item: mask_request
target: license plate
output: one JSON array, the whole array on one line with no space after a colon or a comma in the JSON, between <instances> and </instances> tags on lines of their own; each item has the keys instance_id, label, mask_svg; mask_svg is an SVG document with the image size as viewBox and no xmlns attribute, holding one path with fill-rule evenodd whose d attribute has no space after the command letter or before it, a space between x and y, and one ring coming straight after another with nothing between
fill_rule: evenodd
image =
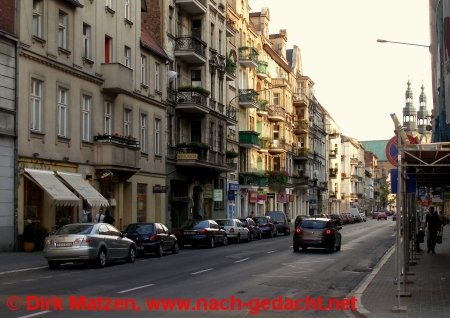
<instances>
[{"instance_id":1,"label":"license plate","mask_svg":"<svg viewBox=\"0 0 450 318\"><path fill-rule=\"evenodd\" d=\"M191 235L197 233L194 231L185 231L184 234Z\"/></svg>"},{"instance_id":2,"label":"license plate","mask_svg":"<svg viewBox=\"0 0 450 318\"><path fill-rule=\"evenodd\" d=\"M58 247L70 247L72 246L72 242L57 242L56 245Z\"/></svg>"},{"instance_id":3,"label":"license plate","mask_svg":"<svg viewBox=\"0 0 450 318\"><path fill-rule=\"evenodd\" d=\"M144 248L144 246L137 246L137 250L143 250Z\"/></svg>"}]
</instances>

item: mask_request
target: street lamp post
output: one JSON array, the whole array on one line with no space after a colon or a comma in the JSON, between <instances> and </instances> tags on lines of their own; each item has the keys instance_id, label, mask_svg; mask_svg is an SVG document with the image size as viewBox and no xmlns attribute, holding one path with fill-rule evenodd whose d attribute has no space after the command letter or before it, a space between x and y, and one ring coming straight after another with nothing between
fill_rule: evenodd
<instances>
[{"instance_id":1,"label":"street lamp post","mask_svg":"<svg viewBox=\"0 0 450 318\"><path fill-rule=\"evenodd\" d=\"M389 43L405 45L415 46L424 47L430 48L430 45L419 44L415 43L403 42L393 41L382 39L377 39L377 42L382 43Z\"/></svg>"}]
</instances>

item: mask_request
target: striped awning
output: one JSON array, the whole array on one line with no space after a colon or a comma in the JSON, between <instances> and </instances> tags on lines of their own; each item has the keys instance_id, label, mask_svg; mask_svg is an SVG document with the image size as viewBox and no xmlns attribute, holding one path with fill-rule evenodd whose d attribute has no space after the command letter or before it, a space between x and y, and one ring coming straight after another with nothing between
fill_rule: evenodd
<instances>
[{"instance_id":1,"label":"striped awning","mask_svg":"<svg viewBox=\"0 0 450 318\"><path fill-rule=\"evenodd\" d=\"M100 207L105 206L103 207L109 206L108 200L99 193L88 181L84 180L81 174L72 173L64 172L59 172L58 170L57 174L67 186L75 191L79 195L88 202L91 207Z\"/></svg>"},{"instance_id":2,"label":"striped awning","mask_svg":"<svg viewBox=\"0 0 450 318\"><path fill-rule=\"evenodd\" d=\"M81 201L75 194L71 191L58 179L53 171L45 170L41 170L25 168L25 174L30 180L34 182L47 192L53 199L55 201L55 205L70 206L76 206L80 205Z\"/></svg>"}]
</instances>

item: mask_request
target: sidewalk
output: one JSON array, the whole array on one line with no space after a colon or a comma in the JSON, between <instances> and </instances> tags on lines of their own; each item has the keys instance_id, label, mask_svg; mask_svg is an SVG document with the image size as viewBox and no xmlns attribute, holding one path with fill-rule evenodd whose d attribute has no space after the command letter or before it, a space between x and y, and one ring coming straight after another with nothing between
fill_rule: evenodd
<instances>
[{"instance_id":1,"label":"sidewalk","mask_svg":"<svg viewBox=\"0 0 450 318\"><path fill-rule=\"evenodd\" d=\"M437 318L450 318L450 226L444 226L443 243L436 246L436 254L427 254L426 249L426 242L421 244L422 252L417 254L416 265L410 266L410 275L406 276L411 283L407 283L405 288L401 285L402 290L410 293L411 297L401 297L399 302L397 296L397 285L394 281L395 275L395 254L394 249L390 250L373 271L357 288L353 293L360 300L358 310L353 316L371 318L375 317L412 318L426 318L430 317ZM393 312L392 308L399 305L407 308L405 312Z\"/></svg>"}]
</instances>

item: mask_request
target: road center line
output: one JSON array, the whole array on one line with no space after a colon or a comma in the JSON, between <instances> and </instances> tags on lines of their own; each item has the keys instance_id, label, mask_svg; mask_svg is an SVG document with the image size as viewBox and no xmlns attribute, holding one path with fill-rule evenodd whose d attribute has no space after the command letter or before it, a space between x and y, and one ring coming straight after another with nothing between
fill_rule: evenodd
<instances>
[{"instance_id":1,"label":"road center line","mask_svg":"<svg viewBox=\"0 0 450 318\"><path fill-rule=\"evenodd\" d=\"M274 250L266 252L268 254L276 252L276 250Z\"/></svg>"},{"instance_id":2,"label":"road center line","mask_svg":"<svg viewBox=\"0 0 450 318\"><path fill-rule=\"evenodd\" d=\"M213 268L210 268L196 272L191 273L192 275L196 275L201 273L213 270Z\"/></svg>"},{"instance_id":3,"label":"road center line","mask_svg":"<svg viewBox=\"0 0 450 318\"><path fill-rule=\"evenodd\" d=\"M34 317L40 315L47 314L45 313L49 313L52 311L41 311L43 312L39 312L23 316L19 316L18 318L27 318Z\"/></svg>"},{"instance_id":4,"label":"road center line","mask_svg":"<svg viewBox=\"0 0 450 318\"><path fill-rule=\"evenodd\" d=\"M233 263L238 263L243 262L250 259L248 256L247 258L244 258L236 261Z\"/></svg>"},{"instance_id":5,"label":"road center line","mask_svg":"<svg viewBox=\"0 0 450 318\"><path fill-rule=\"evenodd\" d=\"M125 293L136 290L148 287L154 286L156 284L149 284L141 286L140 286L133 288L125 290L119 291L116 293L120 294Z\"/></svg>"}]
</instances>

